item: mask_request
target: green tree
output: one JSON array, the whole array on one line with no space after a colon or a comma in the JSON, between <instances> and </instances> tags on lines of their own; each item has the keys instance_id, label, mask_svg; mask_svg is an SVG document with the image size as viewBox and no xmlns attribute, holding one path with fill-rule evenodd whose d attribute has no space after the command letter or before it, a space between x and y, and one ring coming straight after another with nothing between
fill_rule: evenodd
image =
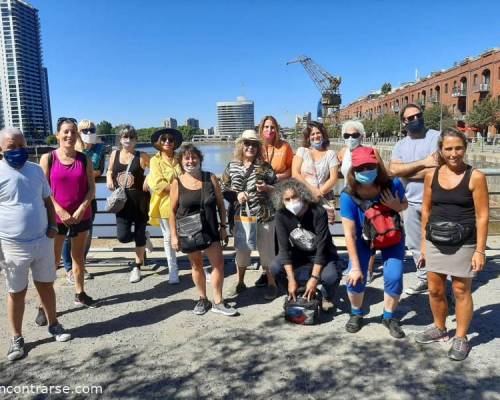
<instances>
[{"instance_id":1,"label":"green tree","mask_svg":"<svg viewBox=\"0 0 500 400\"><path fill-rule=\"evenodd\" d=\"M363 125L364 125L365 131L367 137L371 137L375 132L375 121L376 120L367 118L362 121Z\"/></svg>"},{"instance_id":2,"label":"green tree","mask_svg":"<svg viewBox=\"0 0 500 400\"><path fill-rule=\"evenodd\" d=\"M389 93L392 89L392 85L388 82L387 82L383 84L381 88L381 94L385 95L385 94Z\"/></svg>"},{"instance_id":3,"label":"green tree","mask_svg":"<svg viewBox=\"0 0 500 400\"><path fill-rule=\"evenodd\" d=\"M96 132L98 136L100 136L102 141L106 143L115 143L115 140L113 139L115 135L115 131L111 123L107 121L103 120L96 125Z\"/></svg>"},{"instance_id":4,"label":"green tree","mask_svg":"<svg viewBox=\"0 0 500 400\"><path fill-rule=\"evenodd\" d=\"M397 115L391 114L383 114L376 119L376 130L379 134L380 137L387 137L391 136L395 134L399 131L399 119Z\"/></svg>"},{"instance_id":5,"label":"green tree","mask_svg":"<svg viewBox=\"0 0 500 400\"><path fill-rule=\"evenodd\" d=\"M426 127L430 129L440 130L441 104L436 103L429 107L426 107L423 114ZM453 119L448 107L443 106L442 111L442 125L443 129L451 128L455 126L455 122Z\"/></svg>"},{"instance_id":6,"label":"green tree","mask_svg":"<svg viewBox=\"0 0 500 400\"><path fill-rule=\"evenodd\" d=\"M45 143L48 145L57 145L57 139L55 135L50 135L45 138Z\"/></svg>"},{"instance_id":7,"label":"green tree","mask_svg":"<svg viewBox=\"0 0 500 400\"><path fill-rule=\"evenodd\" d=\"M489 126L500 126L500 103L488 97L480 102L471 110L466 118L468 125L472 127L478 128L483 135L485 134Z\"/></svg>"},{"instance_id":8,"label":"green tree","mask_svg":"<svg viewBox=\"0 0 500 400\"><path fill-rule=\"evenodd\" d=\"M330 138L340 138L341 134L341 126L338 124L331 124L326 126L327 131Z\"/></svg>"},{"instance_id":9,"label":"green tree","mask_svg":"<svg viewBox=\"0 0 500 400\"><path fill-rule=\"evenodd\" d=\"M151 137L154 132L163 128L155 127L152 127L148 128L144 128L136 129L136 130L138 137L138 141L141 142L149 142Z\"/></svg>"},{"instance_id":10,"label":"green tree","mask_svg":"<svg viewBox=\"0 0 500 400\"><path fill-rule=\"evenodd\" d=\"M183 141L191 141L191 140L194 135L199 135L203 133L198 129L184 125L177 128L182 133L183 139Z\"/></svg>"}]
</instances>

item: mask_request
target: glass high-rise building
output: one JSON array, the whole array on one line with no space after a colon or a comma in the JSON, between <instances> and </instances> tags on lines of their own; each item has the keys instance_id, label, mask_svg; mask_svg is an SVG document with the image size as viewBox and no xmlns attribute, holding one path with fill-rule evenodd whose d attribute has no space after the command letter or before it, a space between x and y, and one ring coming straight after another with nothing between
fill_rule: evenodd
<instances>
[{"instance_id":1,"label":"glass high-rise building","mask_svg":"<svg viewBox=\"0 0 500 400\"><path fill-rule=\"evenodd\" d=\"M229 135L233 138L240 136L245 129L255 129L254 116L254 102L246 99L243 97L238 97L236 101L232 102L217 102L218 130L217 135Z\"/></svg>"},{"instance_id":2,"label":"glass high-rise building","mask_svg":"<svg viewBox=\"0 0 500 400\"><path fill-rule=\"evenodd\" d=\"M1 16L0 31L0 81L1 101L0 120L1 126L17 127L22 130L28 140L41 140L46 136L53 133L52 128L47 69L43 67L41 42L40 25L38 10L23 0L0 0L0 12Z\"/></svg>"}]
</instances>

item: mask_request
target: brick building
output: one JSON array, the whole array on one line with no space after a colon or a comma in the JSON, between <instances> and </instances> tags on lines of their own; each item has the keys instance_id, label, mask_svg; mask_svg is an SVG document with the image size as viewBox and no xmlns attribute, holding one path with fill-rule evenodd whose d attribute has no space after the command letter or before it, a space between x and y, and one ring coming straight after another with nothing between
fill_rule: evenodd
<instances>
[{"instance_id":1,"label":"brick building","mask_svg":"<svg viewBox=\"0 0 500 400\"><path fill-rule=\"evenodd\" d=\"M384 95L374 93L364 97L339 110L339 120L373 118L386 113L398 113L403 106L408 103L417 103L424 106L442 102L443 106L447 106L456 120L464 120L468 112L480 101L488 96L500 101L500 49L496 48L487 51L476 57L469 57L458 63L449 69L433 72L429 75L414 82L405 84Z\"/></svg>"}]
</instances>

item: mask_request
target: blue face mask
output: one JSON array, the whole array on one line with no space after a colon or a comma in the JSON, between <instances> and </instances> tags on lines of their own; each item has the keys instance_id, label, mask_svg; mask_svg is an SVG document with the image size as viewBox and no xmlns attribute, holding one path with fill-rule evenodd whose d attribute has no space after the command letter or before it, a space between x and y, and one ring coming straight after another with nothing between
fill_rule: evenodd
<instances>
[{"instance_id":1,"label":"blue face mask","mask_svg":"<svg viewBox=\"0 0 500 400\"><path fill-rule=\"evenodd\" d=\"M315 149L317 150L321 150L323 147L323 140L319 141L321 142L311 142L311 146Z\"/></svg>"},{"instance_id":2,"label":"blue face mask","mask_svg":"<svg viewBox=\"0 0 500 400\"><path fill-rule=\"evenodd\" d=\"M378 175L378 169L376 168L372 170L367 170L360 172L354 172L355 178L355 180L361 184L371 184L374 182Z\"/></svg>"},{"instance_id":3,"label":"blue face mask","mask_svg":"<svg viewBox=\"0 0 500 400\"><path fill-rule=\"evenodd\" d=\"M17 149L5 151L3 154L4 158L9 165L13 168L18 169L22 168L28 159L28 152L26 148L22 147Z\"/></svg>"},{"instance_id":4,"label":"blue face mask","mask_svg":"<svg viewBox=\"0 0 500 400\"><path fill-rule=\"evenodd\" d=\"M424 121L423 117L412 120L405 125L406 130L411 134L418 134L423 132L425 128Z\"/></svg>"}]
</instances>

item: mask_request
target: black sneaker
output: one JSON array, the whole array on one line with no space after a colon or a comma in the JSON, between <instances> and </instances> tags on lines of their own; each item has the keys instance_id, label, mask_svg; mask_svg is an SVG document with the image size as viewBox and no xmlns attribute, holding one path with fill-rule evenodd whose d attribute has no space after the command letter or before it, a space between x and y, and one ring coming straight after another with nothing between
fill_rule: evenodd
<instances>
[{"instance_id":1,"label":"black sneaker","mask_svg":"<svg viewBox=\"0 0 500 400\"><path fill-rule=\"evenodd\" d=\"M197 315L202 315L209 311L212 306L212 303L205 298L200 298L196 304L193 310L193 313Z\"/></svg>"},{"instance_id":2,"label":"black sneaker","mask_svg":"<svg viewBox=\"0 0 500 400\"><path fill-rule=\"evenodd\" d=\"M14 361L19 359L23 357L24 355L24 337L20 336L16 338L12 338L11 341L9 349L7 355L7 357L9 361Z\"/></svg>"},{"instance_id":3,"label":"black sneaker","mask_svg":"<svg viewBox=\"0 0 500 400\"><path fill-rule=\"evenodd\" d=\"M467 357L470 350L470 346L466 338L453 337L452 345L448 352L448 356L451 360L458 361L462 361Z\"/></svg>"},{"instance_id":4,"label":"black sneaker","mask_svg":"<svg viewBox=\"0 0 500 400\"><path fill-rule=\"evenodd\" d=\"M405 337L405 334L400 325L400 321L394 318L383 318L382 320L382 324L388 329L391 336L398 339Z\"/></svg>"},{"instance_id":5,"label":"black sneaker","mask_svg":"<svg viewBox=\"0 0 500 400\"><path fill-rule=\"evenodd\" d=\"M37 315L35 319L35 323L39 326L46 326L48 322L43 308L42 307L38 307L38 311Z\"/></svg>"},{"instance_id":6,"label":"black sneaker","mask_svg":"<svg viewBox=\"0 0 500 400\"><path fill-rule=\"evenodd\" d=\"M355 333L359 331L362 328L363 324L363 316L357 315L351 315L345 327L347 332L351 333Z\"/></svg>"},{"instance_id":7,"label":"black sneaker","mask_svg":"<svg viewBox=\"0 0 500 400\"><path fill-rule=\"evenodd\" d=\"M266 273L263 273L255 282L255 287L264 287L268 285L268 278Z\"/></svg>"},{"instance_id":8,"label":"black sneaker","mask_svg":"<svg viewBox=\"0 0 500 400\"><path fill-rule=\"evenodd\" d=\"M78 294L75 294L75 305L81 305L90 308L95 308L96 306L96 302L89 296L84 292L82 292Z\"/></svg>"}]
</instances>

